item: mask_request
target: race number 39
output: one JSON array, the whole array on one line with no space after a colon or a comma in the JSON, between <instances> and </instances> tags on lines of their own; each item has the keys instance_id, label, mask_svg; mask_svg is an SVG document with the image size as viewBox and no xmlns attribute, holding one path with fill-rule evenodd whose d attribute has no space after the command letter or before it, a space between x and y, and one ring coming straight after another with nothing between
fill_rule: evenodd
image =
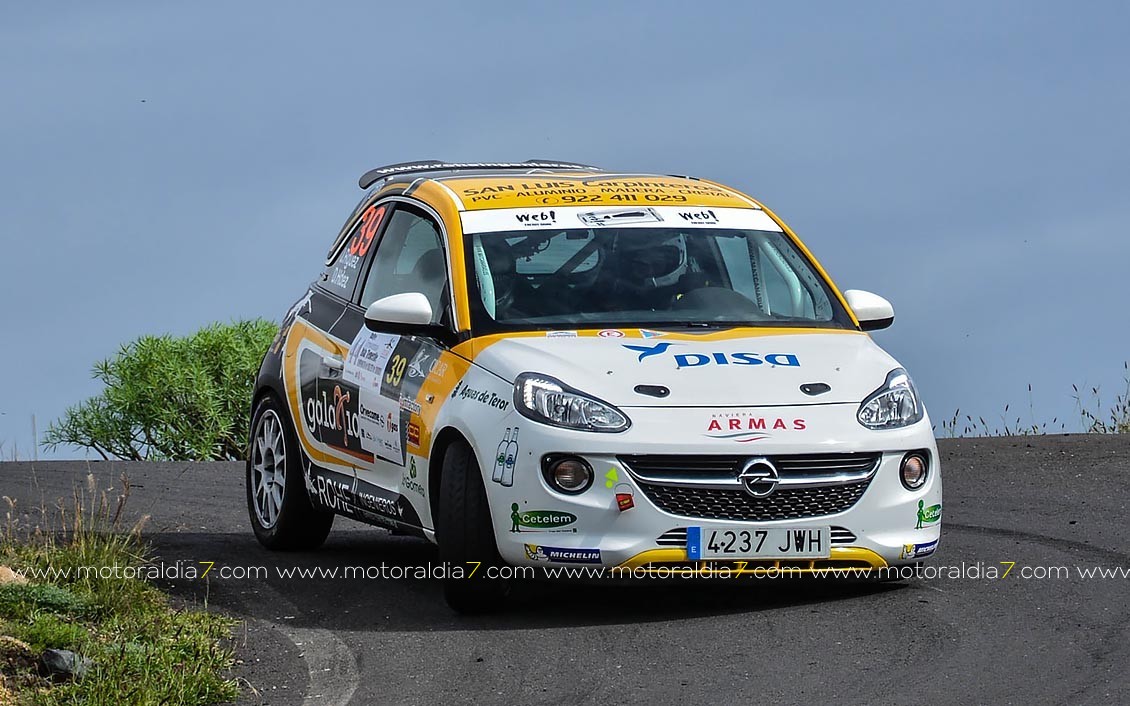
<instances>
[{"instance_id":1,"label":"race number 39","mask_svg":"<svg viewBox=\"0 0 1130 706\"><path fill-rule=\"evenodd\" d=\"M388 370L385 377L385 381L392 386L399 386L402 380L408 362L405 357L398 355L394 355L388 366Z\"/></svg>"},{"instance_id":2,"label":"race number 39","mask_svg":"<svg viewBox=\"0 0 1130 706\"><path fill-rule=\"evenodd\" d=\"M387 209L386 204L379 207L370 206L362 215L360 228L350 243L349 254L364 257L370 248Z\"/></svg>"}]
</instances>

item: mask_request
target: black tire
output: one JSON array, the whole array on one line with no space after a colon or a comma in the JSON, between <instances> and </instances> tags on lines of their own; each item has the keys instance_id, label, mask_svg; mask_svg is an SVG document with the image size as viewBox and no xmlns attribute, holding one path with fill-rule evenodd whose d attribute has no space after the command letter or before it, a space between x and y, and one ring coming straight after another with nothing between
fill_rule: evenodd
<instances>
[{"instance_id":1,"label":"black tire","mask_svg":"<svg viewBox=\"0 0 1130 706\"><path fill-rule=\"evenodd\" d=\"M315 549L323 544L333 524L334 514L314 507L308 496L304 478L302 450L297 442L289 416L272 394L261 399L253 412L246 470L247 505L252 527L259 542L268 549L285 551ZM278 425L275 433L269 433L270 425ZM281 468L282 482L277 481L277 473ZM268 465L270 480L260 484L259 480L268 478ZM278 455L279 447L283 450L281 460Z\"/></svg>"},{"instance_id":2,"label":"black tire","mask_svg":"<svg viewBox=\"0 0 1130 706\"><path fill-rule=\"evenodd\" d=\"M439 509L436 526L440 560L453 567L461 567L471 577L457 578L448 577L444 581L444 595L449 606L459 613L471 614L488 612L502 608L510 587L509 580L487 577L488 569L504 565L498 551L481 472L471 447L461 440L449 445L444 456L440 486Z\"/></svg>"}]
</instances>

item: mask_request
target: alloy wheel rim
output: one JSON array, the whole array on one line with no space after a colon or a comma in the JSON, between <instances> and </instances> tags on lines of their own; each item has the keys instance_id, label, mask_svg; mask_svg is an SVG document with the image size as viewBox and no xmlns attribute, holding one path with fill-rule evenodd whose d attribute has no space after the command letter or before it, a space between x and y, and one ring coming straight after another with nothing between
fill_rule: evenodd
<instances>
[{"instance_id":1,"label":"alloy wheel rim","mask_svg":"<svg viewBox=\"0 0 1130 706\"><path fill-rule=\"evenodd\" d=\"M277 522L283 500L286 468L286 451L281 422L274 410L267 409L260 418L254 439L251 462L251 480L254 511L260 524L266 529L272 529Z\"/></svg>"}]
</instances>

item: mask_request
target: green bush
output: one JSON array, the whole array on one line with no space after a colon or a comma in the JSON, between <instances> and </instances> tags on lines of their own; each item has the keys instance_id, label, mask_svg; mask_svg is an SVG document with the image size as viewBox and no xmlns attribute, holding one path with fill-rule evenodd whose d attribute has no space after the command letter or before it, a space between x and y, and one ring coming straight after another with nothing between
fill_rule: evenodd
<instances>
[{"instance_id":1,"label":"green bush","mask_svg":"<svg viewBox=\"0 0 1130 706\"><path fill-rule=\"evenodd\" d=\"M83 615L90 611L87 603L68 589L49 584L22 584L10 583L0 586L0 615L28 618L38 611L45 611L70 616Z\"/></svg>"},{"instance_id":2,"label":"green bush","mask_svg":"<svg viewBox=\"0 0 1130 706\"><path fill-rule=\"evenodd\" d=\"M104 457L131 460L238 460L244 459L253 386L261 360L279 329L273 323L260 319L211 325L187 337L145 336L123 346L115 356L94 365L93 376L105 384L104 392L68 409L63 418L50 426L45 437L45 446L51 450L65 444L92 449Z\"/></svg>"}]
</instances>

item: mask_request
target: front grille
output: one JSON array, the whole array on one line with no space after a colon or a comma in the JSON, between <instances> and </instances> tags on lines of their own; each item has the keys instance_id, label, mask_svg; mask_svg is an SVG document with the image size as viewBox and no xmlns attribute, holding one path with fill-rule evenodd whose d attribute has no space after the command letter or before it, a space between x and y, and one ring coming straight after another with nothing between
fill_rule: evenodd
<instances>
[{"instance_id":1,"label":"front grille","mask_svg":"<svg viewBox=\"0 0 1130 706\"><path fill-rule=\"evenodd\" d=\"M778 490L766 498L753 497L744 490L716 489L639 484L645 495L659 508L674 515L724 520L761 521L787 520L818 517L843 512L855 504L869 485L870 480L834 487L802 488Z\"/></svg>"},{"instance_id":2,"label":"front grille","mask_svg":"<svg viewBox=\"0 0 1130 706\"><path fill-rule=\"evenodd\" d=\"M686 517L723 520L764 521L806 519L836 514L851 508L862 496L871 482L882 455L877 453L848 453L844 454L811 454L766 457L778 468L780 481L775 491L767 497L756 497L747 492L738 480L738 474L750 456L621 456L620 460L652 503L668 513Z\"/></svg>"},{"instance_id":3,"label":"front grille","mask_svg":"<svg viewBox=\"0 0 1130 706\"><path fill-rule=\"evenodd\" d=\"M656 545L663 546L686 547L687 537L687 527L678 527L670 530L659 536L656 540ZM842 527L833 526L830 528L831 536L831 544L835 545L850 544L856 542L856 535L849 530Z\"/></svg>"},{"instance_id":4,"label":"front grille","mask_svg":"<svg viewBox=\"0 0 1130 706\"><path fill-rule=\"evenodd\" d=\"M636 476L661 484L679 479L698 479L704 482L734 481L742 466L752 456L740 455L706 455L700 456L678 455L623 455L618 459ZM782 478L825 477L833 478L838 475L850 475L871 472L882 456L878 453L842 453L766 456L779 470Z\"/></svg>"},{"instance_id":5,"label":"front grille","mask_svg":"<svg viewBox=\"0 0 1130 706\"><path fill-rule=\"evenodd\" d=\"M670 530L659 536L656 540L656 544L660 546L667 546L686 547L687 537L687 528L683 527Z\"/></svg>"}]
</instances>

